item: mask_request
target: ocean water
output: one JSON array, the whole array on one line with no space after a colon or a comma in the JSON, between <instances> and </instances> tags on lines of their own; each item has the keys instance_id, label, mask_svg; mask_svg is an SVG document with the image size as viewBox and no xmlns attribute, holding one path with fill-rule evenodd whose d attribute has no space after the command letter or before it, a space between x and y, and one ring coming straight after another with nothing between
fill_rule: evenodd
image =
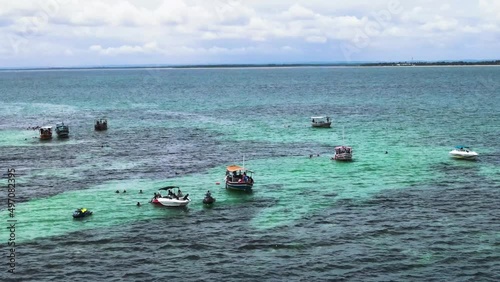
<instances>
[{"instance_id":1,"label":"ocean water","mask_svg":"<svg viewBox=\"0 0 500 282\"><path fill-rule=\"evenodd\" d=\"M500 281L500 67L418 67L366 68L147 69L0 71L0 168L2 172L0 202L2 257L0 281L197 281L215 279L226 281ZM243 164L255 172L253 193L227 192L222 184L226 165ZM156 189L167 185L177 185L193 199L186 209L170 209L153 206L148 203ZM55 124L62 121L70 126L70 139L41 141L30 127ZM452 160L447 153L458 144L469 145L480 154L477 161ZM354 161L347 163L331 161L335 146L342 144L353 146ZM310 116L329 115L335 121L330 129L310 128ZM70 215L78 207L86 207L94 212L90 218L74 221ZM93 121L105 116L110 124L106 132L93 131ZM15 197L9 196L7 174L10 167L15 169ZM208 189L217 200L212 208L203 207L201 200ZM9 217L8 198L15 201L14 217ZM7 244L13 233L15 237L15 251ZM16 220L15 231L9 231L9 220ZM12 252L15 256L15 267L8 264Z\"/></svg>"}]
</instances>

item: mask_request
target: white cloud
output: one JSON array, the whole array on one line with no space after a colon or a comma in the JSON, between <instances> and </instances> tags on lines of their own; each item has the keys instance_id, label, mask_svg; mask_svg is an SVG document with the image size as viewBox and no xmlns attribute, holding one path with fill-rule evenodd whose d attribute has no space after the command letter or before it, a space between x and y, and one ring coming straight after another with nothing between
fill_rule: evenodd
<instances>
[{"instance_id":1,"label":"white cloud","mask_svg":"<svg viewBox=\"0 0 500 282\"><path fill-rule=\"evenodd\" d=\"M315 43L324 43L328 41L326 37L320 36L310 36L306 38L307 43L308 42Z\"/></svg>"},{"instance_id":2,"label":"white cloud","mask_svg":"<svg viewBox=\"0 0 500 282\"><path fill-rule=\"evenodd\" d=\"M104 48L100 45L93 45L89 47L89 50L95 52L99 53L101 55L109 55L114 56L123 54L146 53L151 53L159 50L156 42L150 42L140 46L123 45L118 47L110 47Z\"/></svg>"}]
</instances>

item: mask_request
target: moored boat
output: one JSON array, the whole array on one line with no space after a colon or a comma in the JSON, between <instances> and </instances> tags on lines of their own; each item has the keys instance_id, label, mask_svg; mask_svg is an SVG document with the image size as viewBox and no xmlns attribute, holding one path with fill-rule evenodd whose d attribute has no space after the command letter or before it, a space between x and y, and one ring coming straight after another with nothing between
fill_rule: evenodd
<instances>
[{"instance_id":1,"label":"moored boat","mask_svg":"<svg viewBox=\"0 0 500 282\"><path fill-rule=\"evenodd\" d=\"M316 117L311 117L311 123L312 127L324 128L328 128L331 127L331 118L327 116L318 116Z\"/></svg>"},{"instance_id":2,"label":"moored boat","mask_svg":"<svg viewBox=\"0 0 500 282\"><path fill-rule=\"evenodd\" d=\"M339 161L351 161L352 159L352 148L349 146L338 146L334 148L335 150L335 154L332 159Z\"/></svg>"},{"instance_id":3,"label":"moored boat","mask_svg":"<svg viewBox=\"0 0 500 282\"><path fill-rule=\"evenodd\" d=\"M254 181L252 176L254 172L246 169L246 168L236 165L231 165L227 167L225 180L226 184L226 189L229 189L243 191L251 191L253 187ZM249 172L250 176L247 175Z\"/></svg>"},{"instance_id":4,"label":"moored boat","mask_svg":"<svg viewBox=\"0 0 500 282\"><path fill-rule=\"evenodd\" d=\"M343 145L342 146L338 146L334 148L335 152L334 156L332 158L333 160L342 161L351 161L352 159L352 153L353 155L352 147ZM343 126L342 134L343 144L345 144L344 132L344 128Z\"/></svg>"},{"instance_id":5,"label":"moored boat","mask_svg":"<svg viewBox=\"0 0 500 282\"><path fill-rule=\"evenodd\" d=\"M63 122L56 124L56 132L58 137L61 138L68 138L69 136L69 126L64 124Z\"/></svg>"},{"instance_id":6,"label":"moored boat","mask_svg":"<svg viewBox=\"0 0 500 282\"><path fill-rule=\"evenodd\" d=\"M453 149L453 150L449 152L450 156L457 159L461 159L474 160L478 155L478 153L474 151L472 151L470 147L461 145L457 146Z\"/></svg>"},{"instance_id":7,"label":"moored boat","mask_svg":"<svg viewBox=\"0 0 500 282\"><path fill-rule=\"evenodd\" d=\"M153 198L150 202L157 205L168 207L184 207L189 204L190 201L189 194L183 195L179 187L177 186L167 186L159 189L160 190L166 190L168 195L163 195L159 192L155 194Z\"/></svg>"},{"instance_id":8,"label":"moored boat","mask_svg":"<svg viewBox=\"0 0 500 282\"><path fill-rule=\"evenodd\" d=\"M52 126L43 126L39 128L40 136L39 138L42 140L47 140L52 139Z\"/></svg>"},{"instance_id":9,"label":"moored boat","mask_svg":"<svg viewBox=\"0 0 500 282\"><path fill-rule=\"evenodd\" d=\"M107 119L102 118L97 120L96 119L94 127L96 131L102 131L107 130Z\"/></svg>"}]
</instances>

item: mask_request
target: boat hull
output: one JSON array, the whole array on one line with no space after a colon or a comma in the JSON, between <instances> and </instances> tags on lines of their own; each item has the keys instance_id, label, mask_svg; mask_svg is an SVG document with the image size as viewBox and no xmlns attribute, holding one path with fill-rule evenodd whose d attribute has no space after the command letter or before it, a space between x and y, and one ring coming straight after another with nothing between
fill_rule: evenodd
<instances>
[{"instance_id":1,"label":"boat hull","mask_svg":"<svg viewBox=\"0 0 500 282\"><path fill-rule=\"evenodd\" d=\"M248 183L232 182L228 182L230 181L226 182L226 189L241 191L251 191L253 187L253 183Z\"/></svg>"},{"instance_id":2,"label":"boat hull","mask_svg":"<svg viewBox=\"0 0 500 282\"><path fill-rule=\"evenodd\" d=\"M346 153L341 153L343 154L338 154L334 155L333 159L337 161L352 161L352 154Z\"/></svg>"},{"instance_id":3,"label":"boat hull","mask_svg":"<svg viewBox=\"0 0 500 282\"><path fill-rule=\"evenodd\" d=\"M69 129L67 128L64 128L60 129L56 129L56 131L58 138L68 138L69 136Z\"/></svg>"},{"instance_id":4,"label":"boat hull","mask_svg":"<svg viewBox=\"0 0 500 282\"><path fill-rule=\"evenodd\" d=\"M331 122L326 122L324 123L312 123L312 127L319 128L330 128L331 126Z\"/></svg>"},{"instance_id":5,"label":"boat hull","mask_svg":"<svg viewBox=\"0 0 500 282\"><path fill-rule=\"evenodd\" d=\"M479 155L475 152L471 152L473 151L468 152L458 151L454 150L449 153L451 157L455 158L456 159L461 159L474 160Z\"/></svg>"},{"instance_id":6,"label":"boat hull","mask_svg":"<svg viewBox=\"0 0 500 282\"><path fill-rule=\"evenodd\" d=\"M83 218L89 216L93 214L93 212L89 211L87 211L82 213L80 212L76 212L72 214L73 218Z\"/></svg>"},{"instance_id":7,"label":"boat hull","mask_svg":"<svg viewBox=\"0 0 500 282\"><path fill-rule=\"evenodd\" d=\"M160 198L156 198L158 199L153 199L152 202L154 204L167 207L184 207L188 205L190 201L190 199L180 199Z\"/></svg>"},{"instance_id":8,"label":"boat hull","mask_svg":"<svg viewBox=\"0 0 500 282\"><path fill-rule=\"evenodd\" d=\"M203 204L210 205L214 203L215 203L216 199L215 201L215 198L211 197L205 197L203 200Z\"/></svg>"},{"instance_id":9,"label":"boat hull","mask_svg":"<svg viewBox=\"0 0 500 282\"><path fill-rule=\"evenodd\" d=\"M95 125L95 130L98 131L103 131L107 130L107 125Z\"/></svg>"}]
</instances>

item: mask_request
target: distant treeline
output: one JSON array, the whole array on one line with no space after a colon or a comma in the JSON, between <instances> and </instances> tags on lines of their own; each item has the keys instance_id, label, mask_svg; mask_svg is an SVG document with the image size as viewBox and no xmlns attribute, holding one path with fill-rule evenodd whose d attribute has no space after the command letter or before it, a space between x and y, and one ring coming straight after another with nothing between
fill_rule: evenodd
<instances>
[{"instance_id":1,"label":"distant treeline","mask_svg":"<svg viewBox=\"0 0 500 282\"><path fill-rule=\"evenodd\" d=\"M427 61L419 62L387 62L369 63L361 64L361 66L452 66L483 65L500 65L500 60L493 60L491 61L448 61L426 62Z\"/></svg>"},{"instance_id":2,"label":"distant treeline","mask_svg":"<svg viewBox=\"0 0 500 282\"><path fill-rule=\"evenodd\" d=\"M0 70L10 70L14 69L29 70L53 70L76 69L125 69L166 68L182 69L197 68L269 68L292 67L340 67L379 66L450 66L495 65L500 65L500 60L493 60L489 61L440 61L432 62L428 61L394 62L342 62L320 63L294 63L272 64L218 64L196 65L135 65L113 66L98 66L76 67L56 67L22 68L0 68Z\"/></svg>"}]
</instances>

